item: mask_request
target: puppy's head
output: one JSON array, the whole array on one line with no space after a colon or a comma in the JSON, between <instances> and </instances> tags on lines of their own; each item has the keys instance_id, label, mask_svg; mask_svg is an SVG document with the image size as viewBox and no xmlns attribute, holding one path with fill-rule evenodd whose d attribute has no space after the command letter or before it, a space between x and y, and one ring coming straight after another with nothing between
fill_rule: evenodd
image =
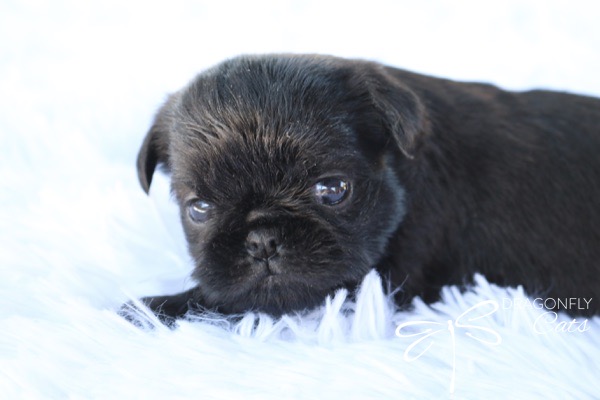
<instances>
[{"instance_id":1,"label":"puppy's head","mask_svg":"<svg viewBox=\"0 0 600 400\"><path fill-rule=\"evenodd\" d=\"M404 189L395 171L410 155L422 124L421 107L413 93L396 82L377 64L319 56L282 55L242 57L225 62L200 75L182 90L171 96L159 112L143 144L138 159L138 172L142 186L147 192L156 166L162 164L171 175L173 191L180 205L182 222L192 256L196 262L194 276L199 282L199 289L208 306L217 307L224 312L261 311L278 314L315 306L336 288L354 285L385 256L387 242L402 220Z\"/></svg>"}]
</instances>

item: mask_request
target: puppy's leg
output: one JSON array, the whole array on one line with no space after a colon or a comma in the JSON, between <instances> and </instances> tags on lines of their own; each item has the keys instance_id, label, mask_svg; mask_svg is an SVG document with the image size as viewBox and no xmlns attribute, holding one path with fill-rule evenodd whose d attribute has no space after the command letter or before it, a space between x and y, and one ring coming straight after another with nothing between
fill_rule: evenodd
<instances>
[{"instance_id":1,"label":"puppy's leg","mask_svg":"<svg viewBox=\"0 0 600 400\"><path fill-rule=\"evenodd\" d=\"M197 293L197 288L193 288L185 292L175 295L152 297L146 297L139 300L154 313L158 317L161 322L170 327L174 325L176 319L181 318L190 310L197 310L202 307L198 304ZM135 312L131 312L137 308L132 303L128 303L120 308L119 314L136 325L142 325L137 317Z\"/></svg>"}]
</instances>

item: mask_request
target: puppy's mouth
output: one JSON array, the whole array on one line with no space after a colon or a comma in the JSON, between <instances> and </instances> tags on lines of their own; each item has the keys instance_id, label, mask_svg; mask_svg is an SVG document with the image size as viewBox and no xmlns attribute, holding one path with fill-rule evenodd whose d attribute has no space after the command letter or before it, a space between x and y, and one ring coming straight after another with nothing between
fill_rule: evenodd
<instances>
[{"instance_id":1,"label":"puppy's mouth","mask_svg":"<svg viewBox=\"0 0 600 400\"><path fill-rule=\"evenodd\" d=\"M219 290L213 290L219 286L207 285L200 285L207 299L216 309L225 313L240 313L248 311L263 312L276 316L280 316L286 313L315 307L323 300L326 294L322 288L318 289L307 279L306 274L300 272L286 264L285 260L255 260L250 263L241 263L237 268L247 270L243 275L229 281L225 287L221 286Z\"/></svg>"},{"instance_id":2,"label":"puppy's mouth","mask_svg":"<svg viewBox=\"0 0 600 400\"><path fill-rule=\"evenodd\" d=\"M288 284L293 277L291 273L285 269L279 257L275 257L267 260L253 260L250 266L250 273L247 278L248 286L258 289L263 289L268 290L275 286L285 285Z\"/></svg>"},{"instance_id":3,"label":"puppy's mouth","mask_svg":"<svg viewBox=\"0 0 600 400\"><path fill-rule=\"evenodd\" d=\"M286 271L282 265L281 261L279 257L273 257L266 259L253 259L250 263L253 276L256 275L256 279L267 278L280 275L285 275Z\"/></svg>"}]
</instances>

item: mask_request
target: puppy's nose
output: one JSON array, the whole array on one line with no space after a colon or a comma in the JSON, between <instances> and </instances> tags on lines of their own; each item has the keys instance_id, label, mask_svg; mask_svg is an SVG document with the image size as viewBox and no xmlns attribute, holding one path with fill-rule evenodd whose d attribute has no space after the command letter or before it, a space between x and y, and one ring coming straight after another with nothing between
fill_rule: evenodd
<instances>
[{"instance_id":1,"label":"puppy's nose","mask_svg":"<svg viewBox=\"0 0 600 400\"><path fill-rule=\"evenodd\" d=\"M248 252L252 257L263 260L267 260L269 259L278 253L278 248L279 244L275 235L268 230L254 230L249 233L246 240L246 248Z\"/></svg>"}]
</instances>

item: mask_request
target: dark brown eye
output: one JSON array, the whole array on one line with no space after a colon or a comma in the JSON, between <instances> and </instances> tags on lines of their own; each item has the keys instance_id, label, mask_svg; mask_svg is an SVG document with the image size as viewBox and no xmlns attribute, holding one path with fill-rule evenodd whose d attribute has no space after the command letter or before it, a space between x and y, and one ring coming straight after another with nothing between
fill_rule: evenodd
<instances>
[{"instance_id":1,"label":"dark brown eye","mask_svg":"<svg viewBox=\"0 0 600 400\"><path fill-rule=\"evenodd\" d=\"M317 183L314 187L315 195L320 203L325 205L332 206L340 203L346 199L349 193L349 184L345 181L339 178L325 178Z\"/></svg>"},{"instance_id":2,"label":"dark brown eye","mask_svg":"<svg viewBox=\"0 0 600 400\"><path fill-rule=\"evenodd\" d=\"M188 205L188 215L192 221L198 223L202 223L206 222L209 216L209 211L213 208L210 204L204 201L200 200L191 201Z\"/></svg>"}]
</instances>

